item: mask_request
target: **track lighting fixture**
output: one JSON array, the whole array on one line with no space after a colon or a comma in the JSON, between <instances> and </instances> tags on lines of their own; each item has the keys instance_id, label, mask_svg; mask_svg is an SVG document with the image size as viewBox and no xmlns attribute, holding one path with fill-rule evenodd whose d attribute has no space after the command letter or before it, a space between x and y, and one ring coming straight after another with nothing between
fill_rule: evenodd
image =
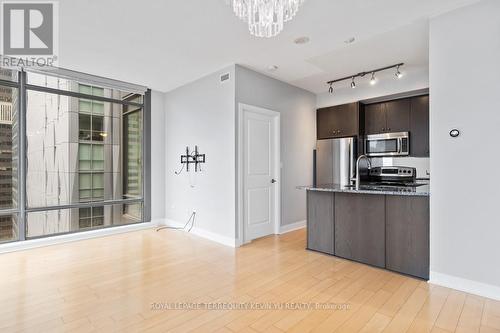
<instances>
[{"instance_id":1,"label":"track lighting fixture","mask_svg":"<svg viewBox=\"0 0 500 333\"><path fill-rule=\"evenodd\" d=\"M333 84L337 82L348 80L350 79L351 81L350 87L354 89L356 85L355 79L358 77L362 78L371 73L370 84L372 85L376 84L377 80L375 76L376 73L379 72L391 69L396 68L395 76L400 79L403 75L400 70L400 67L404 65L404 63L399 63L393 65L380 68L368 71L362 72L356 74L333 80L326 82L329 86L329 93L333 93Z\"/></svg>"},{"instance_id":2,"label":"track lighting fixture","mask_svg":"<svg viewBox=\"0 0 500 333\"><path fill-rule=\"evenodd\" d=\"M400 65L398 65L396 69L396 71L395 75L398 79L402 77L402 74L399 69L400 67Z\"/></svg>"}]
</instances>

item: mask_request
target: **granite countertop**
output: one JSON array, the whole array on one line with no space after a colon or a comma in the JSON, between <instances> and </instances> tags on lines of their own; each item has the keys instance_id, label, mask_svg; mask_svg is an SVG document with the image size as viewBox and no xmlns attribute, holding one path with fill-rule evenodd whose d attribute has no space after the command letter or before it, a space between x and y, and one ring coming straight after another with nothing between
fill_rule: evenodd
<instances>
[{"instance_id":1,"label":"granite countertop","mask_svg":"<svg viewBox=\"0 0 500 333\"><path fill-rule=\"evenodd\" d=\"M325 184L314 186L299 186L298 189L314 191L339 192L346 193L374 194L389 195L419 196L430 196L430 187L428 181L416 181L422 185L416 187L398 186L377 185L371 184L361 184L359 191L353 186L349 186L337 184Z\"/></svg>"}]
</instances>

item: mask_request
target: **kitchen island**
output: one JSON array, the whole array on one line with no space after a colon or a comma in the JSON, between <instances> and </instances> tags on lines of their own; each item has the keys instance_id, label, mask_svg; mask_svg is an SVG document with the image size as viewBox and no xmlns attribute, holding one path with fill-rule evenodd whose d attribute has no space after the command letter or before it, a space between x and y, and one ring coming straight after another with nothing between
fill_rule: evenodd
<instances>
[{"instance_id":1,"label":"kitchen island","mask_svg":"<svg viewBox=\"0 0 500 333\"><path fill-rule=\"evenodd\" d=\"M429 186L427 182L421 186L413 187L382 186L370 184L360 186L359 190L354 187L331 184L316 186L302 186L298 188L307 190L307 248L313 250L418 277L428 280L429 274Z\"/></svg>"}]
</instances>

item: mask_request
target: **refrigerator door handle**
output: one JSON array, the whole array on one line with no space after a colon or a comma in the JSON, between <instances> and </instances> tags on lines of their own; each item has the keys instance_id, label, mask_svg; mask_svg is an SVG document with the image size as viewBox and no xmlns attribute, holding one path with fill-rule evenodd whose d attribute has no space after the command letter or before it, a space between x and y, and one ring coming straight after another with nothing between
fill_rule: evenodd
<instances>
[{"instance_id":1,"label":"refrigerator door handle","mask_svg":"<svg viewBox=\"0 0 500 333\"><path fill-rule=\"evenodd\" d=\"M350 182L351 182L356 179L356 168L355 164L356 156L355 144L356 142L354 138L351 138L349 143L350 147L349 151L350 157L349 155L350 163L350 173L349 178Z\"/></svg>"}]
</instances>

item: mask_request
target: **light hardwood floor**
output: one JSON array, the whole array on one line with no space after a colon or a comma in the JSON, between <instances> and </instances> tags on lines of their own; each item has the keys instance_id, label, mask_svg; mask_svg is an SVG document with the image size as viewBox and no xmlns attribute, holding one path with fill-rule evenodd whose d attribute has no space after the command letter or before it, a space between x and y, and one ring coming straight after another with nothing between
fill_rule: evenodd
<instances>
[{"instance_id":1,"label":"light hardwood floor","mask_svg":"<svg viewBox=\"0 0 500 333\"><path fill-rule=\"evenodd\" d=\"M236 250L219 245L183 232L171 230L146 230L14 253L0 255L0 332L168 332L411 332L500 332L500 302L428 284L422 281L341 259L305 250L305 231L301 230L283 235L264 238ZM297 305L313 303L330 304L347 304L350 308L338 310L319 309L235 310L151 310L152 302L160 306L168 302L229 303L261 304L268 303Z\"/></svg>"}]
</instances>

